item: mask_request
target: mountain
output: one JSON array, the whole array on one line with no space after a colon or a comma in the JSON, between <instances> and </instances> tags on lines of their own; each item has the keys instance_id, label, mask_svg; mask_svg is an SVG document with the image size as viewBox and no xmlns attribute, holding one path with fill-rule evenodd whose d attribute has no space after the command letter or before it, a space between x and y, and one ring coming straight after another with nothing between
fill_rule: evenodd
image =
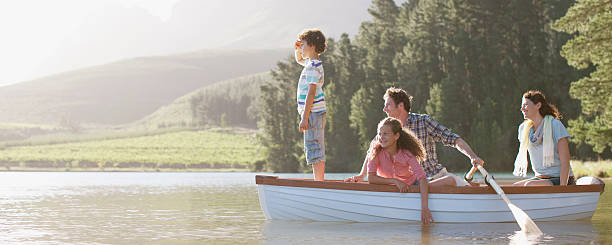
<instances>
[{"instance_id":1,"label":"mountain","mask_svg":"<svg viewBox=\"0 0 612 245\"><path fill-rule=\"evenodd\" d=\"M70 18L60 22L57 18L45 19L26 10L27 17L22 17L45 24L29 27L27 33L52 33L53 35L30 36L41 40L36 41L15 39L25 31L18 28L23 24L21 19L7 19L9 32L3 33L5 38L12 38L7 48L0 45L0 50L12 55L0 55L0 64L17 68L6 70L0 73L0 85L19 82L57 73L111 62L127 58L182 53L205 49L277 49L291 47L298 33L303 29L316 27L321 28L328 37L339 38L342 33L357 34L361 22L372 19L367 10L372 0L313 0L306 2L279 0L259 0L255 1L233 0L177 0L172 9L171 14L167 19L163 19L137 6L143 4L152 5L154 1L132 1L135 5L120 4L114 1L85 1L81 3L69 5L60 0L56 5L65 6L64 11L78 17ZM29 43L36 44L36 47L27 47ZM21 52L11 52L14 50L24 50ZM35 48L39 52L31 52Z\"/></svg>"},{"instance_id":2,"label":"mountain","mask_svg":"<svg viewBox=\"0 0 612 245\"><path fill-rule=\"evenodd\" d=\"M316 27L321 28L328 37L338 37L345 32L355 35L362 21L372 18L367 11L371 0L340 0L336 1L316 0L305 2L277 0L244 1L232 0L180 0L176 4L169 19L161 20L141 9L114 4L85 14L86 18L59 42L54 50L21 59L32 60L27 64L36 65L32 74L53 74L44 77L0 87L0 122L46 124L57 124L64 122L87 124L123 124L133 122L150 114L157 109L194 90L222 80L268 71L275 66L276 62L292 54L290 48L301 29ZM10 66L5 66L5 71L0 74L0 83L4 73L10 73ZM191 50L200 50L204 51L184 53Z\"/></svg>"},{"instance_id":3,"label":"mountain","mask_svg":"<svg viewBox=\"0 0 612 245\"><path fill-rule=\"evenodd\" d=\"M0 87L0 122L23 123L58 124L63 121L68 121L81 124L123 124L135 121L149 115L160 107L168 104L177 98L205 86L231 78L268 71L276 66L277 61L293 54L290 49L270 49L268 50L210 50L172 55L135 58L63 73L26 82Z\"/></svg>"}]
</instances>

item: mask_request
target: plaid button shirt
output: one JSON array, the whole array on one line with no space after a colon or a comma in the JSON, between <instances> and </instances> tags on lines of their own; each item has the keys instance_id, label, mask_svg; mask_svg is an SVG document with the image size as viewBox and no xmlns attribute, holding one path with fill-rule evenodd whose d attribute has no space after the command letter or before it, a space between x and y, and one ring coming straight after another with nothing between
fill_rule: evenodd
<instances>
[{"instance_id":1,"label":"plaid button shirt","mask_svg":"<svg viewBox=\"0 0 612 245\"><path fill-rule=\"evenodd\" d=\"M442 170L445 169L438 161L436 151L436 142L440 142L447 146L455 147L455 141L459 136L440 124L429 116L430 115L409 113L409 115L406 121L405 127L411 130L420 140L426 150L426 159L420 162L427 176L431 177L437 174Z\"/></svg>"}]
</instances>

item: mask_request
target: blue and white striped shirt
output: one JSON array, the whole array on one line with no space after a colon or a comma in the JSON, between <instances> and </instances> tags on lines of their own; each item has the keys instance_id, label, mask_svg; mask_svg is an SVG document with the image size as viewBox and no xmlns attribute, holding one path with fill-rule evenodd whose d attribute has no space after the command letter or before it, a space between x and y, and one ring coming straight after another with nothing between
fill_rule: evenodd
<instances>
[{"instance_id":1,"label":"blue and white striped shirt","mask_svg":"<svg viewBox=\"0 0 612 245\"><path fill-rule=\"evenodd\" d=\"M324 76L323 63L319 60L314 60L306 59L306 61L301 65L305 65L301 73L298 84L297 91L297 95L298 111L300 115L304 112L306 99L308 93L309 85L314 83L316 86L316 90L315 95L311 109L311 112L326 112L325 99L322 87L324 83Z\"/></svg>"}]
</instances>

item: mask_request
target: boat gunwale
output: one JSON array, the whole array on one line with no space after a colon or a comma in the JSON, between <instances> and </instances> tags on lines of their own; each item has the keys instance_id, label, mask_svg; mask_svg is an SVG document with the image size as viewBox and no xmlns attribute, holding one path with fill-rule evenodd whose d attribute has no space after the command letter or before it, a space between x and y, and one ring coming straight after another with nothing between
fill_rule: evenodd
<instances>
[{"instance_id":1,"label":"boat gunwale","mask_svg":"<svg viewBox=\"0 0 612 245\"><path fill-rule=\"evenodd\" d=\"M334 180L316 181L305 179L278 178L278 176L262 175L256 175L256 184L261 185L266 185L311 188L345 190L382 192L400 192L394 185L386 185L370 184L366 182L345 182L341 180ZM596 184L594 185L581 185L559 186L529 186L525 187L513 186L501 186L503 190L506 194L535 194L558 193L570 193L603 192L605 186ZM429 187L429 193L442 194L496 194L493 188L486 186L481 186L477 187L473 186L453 187L445 186L443 187ZM408 193L419 193L419 186L409 186Z\"/></svg>"}]
</instances>

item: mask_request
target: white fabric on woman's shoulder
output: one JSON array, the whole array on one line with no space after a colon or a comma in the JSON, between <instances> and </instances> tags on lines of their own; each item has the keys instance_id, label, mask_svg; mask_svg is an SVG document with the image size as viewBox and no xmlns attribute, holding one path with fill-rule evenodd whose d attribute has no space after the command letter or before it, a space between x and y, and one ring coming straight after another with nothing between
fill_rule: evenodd
<instances>
[{"instance_id":1,"label":"white fabric on woman's shoulder","mask_svg":"<svg viewBox=\"0 0 612 245\"><path fill-rule=\"evenodd\" d=\"M524 177L526 176L528 160L527 162L527 145L529 141L529 131L533 124L531 120L525 120L519 127L518 138L520 143L519 150L514 163L515 167L514 168L513 175L518 176Z\"/></svg>"},{"instance_id":2,"label":"white fabric on woman's shoulder","mask_svg":"<svg viewBox=\"0 0 612 245\"><path fill-rule=\"evenodd\" d=\"M553 166L554 162L554 147L552 131L552 122L553 118L551 115L547 115L544 119L544 126L543 131L544 129L543 138L543 166L545 167L549 167Z\"/></svg>"},{"instance_id":3,"label":"white fabric on woman's shoulder","mask_svg":"<svg viewBox=\"0 0 612 245\"><path fill-rule=\"evenodd\" d=\"M527 120L519 126L519 138L520 144L519 151L515 159L513 175L518 176L525 177L526 175L528 162L527 157L528 146L532 143L529 137L529 132L533 125L532 120ZM543 120L542 131L543 131L535 141L535 144L543 143L543 167L551 167L554 163L554 146L552 136L552 121L553 117L550 115L546 115Z\"/></svg>"}]
</instances>

